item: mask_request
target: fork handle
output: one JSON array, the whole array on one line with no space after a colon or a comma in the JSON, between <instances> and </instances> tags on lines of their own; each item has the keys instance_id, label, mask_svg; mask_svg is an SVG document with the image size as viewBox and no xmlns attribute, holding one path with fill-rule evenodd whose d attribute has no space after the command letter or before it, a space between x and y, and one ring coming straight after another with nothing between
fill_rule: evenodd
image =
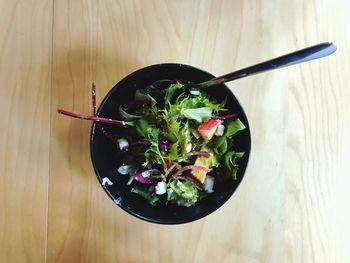
<instances>
[{"instance_id":1,"label":"fork handle","mask_svg":"<svg viewBox=\"0 0 350 263\"><path fill-rule=\"evenodd\" d=\"M337 48L334 44L329 42L325 42L320 44L302 49L279 57L251 66L220 76L208 81L197 84L195 87L199 88L203 88L225 83L234 80L248 76L264 72L297 64L305 62L324 57L330 55L335 52Z\"/></svg>"}]
</instances>

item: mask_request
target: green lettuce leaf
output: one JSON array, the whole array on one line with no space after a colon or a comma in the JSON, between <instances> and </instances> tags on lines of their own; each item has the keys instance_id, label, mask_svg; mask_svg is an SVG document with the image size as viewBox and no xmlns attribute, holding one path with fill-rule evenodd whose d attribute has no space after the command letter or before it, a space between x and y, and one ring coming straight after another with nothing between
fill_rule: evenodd
<instances>
[{"instance_id":1,"label":"green lettuce leaf","mask_svg":"<svg viewBox=\"0 0 350 263\"><path fill-rule=\"evenodd\" d=\"M179 155L179 143L178 141L174 143L173 143L170 148L169 155L168 153L168 158L172 161L178 161L181 157Z\"/></svg>"},{"instance_id":2,"label":"green lettuce leaf","mask_svg":"<svg viewBox=\"0 0 350 263\"><path fill-rule=\"evenodd\" d=\"M168 186L169 188L167 192L167 200L170 201L176 201L178 205L187 206L193 205L197 202L199 195L198 189L193 185L189 183L180 181L179 179L175 179L169 182Z\"/></svg>"},{"instance_id":3,"label":"green lettuce leaf","mask_svg":"<svg viewBox=\"0 0 350 263\"><path fill-rule=\"evenodd\" d=\"M177 83L171 84L165 91L165 100L166 102L170 102L175 92L183 87L183 84L182 84L178 82Z\"/></svg>"},{"instance_id":4,"label":"green lettuce leaf","mask_svg":"<svg viewBox=\"0 0 350 263\"><path fill-rule=\"evenodd\" d=\"M130 114L123 110L122 105L120 105L118 109L119 113L121 116L122 117L127 120L137 119L142 118L142 116Z\"/></svg>"},{"instance_id":5,"label":"green lettuce leaf","mask_svg":"<svg viewBox=\"0 0 350 263\"><path fill-rule=\"evenodd\" d=\"M221 136L217 138L214 144L213 148L215 153L222 155L226 153L231 147L232 149L233 141L232 136L238 132L239 131L245 129L244 125L239 119L235 119L235 120L228 123L227 126L225 133Z\"/></svg>"},{"instance_id":6,"label":"green lettuce leaf","mask_svg":"<svg viewBox=\"0 0 350 263\"><path fill-rule=\"evenodd\" d=\"M191 142L191 135L189 127L189 124L186 122L176 135L177 140L171 145L170 150L168 157L170 160L178 162L179 161L183 161L187 159L187 152L186 150L188 146Z\"/></svg>"},{"instance_id":7,"label":"green lettuce leaf","mask_svg":"<svg viewBox=\"0 0 350 263\"><path fill-rule=\"evenodd\" d=\"M137 188L133 188L132 187L131 192L137 194L142 197L149 201L150 204L154 206L155 205L159 202L159 199L154 193L152 194L149 192L148 191Z\"/></svg>"},{"instance_id":8,"label":"green lettuce leaf","mask_svg":"<svg viewBox=\"0 0 350 263\"><path fill-rule=\"evenodd\" d=\"M245 129L245 127L243 123L238 118L228 123L227 128L224 135L226 137L230 137L232 136L239 131Z\"/></svg>"},{"instance_id":9,"label":"green lettuce leaf","mask_svg":"<svg viewBox=\"0 0 350 263\"><path fill-rule=\"evenodd\" d=\"M220 138L219 136L215 142L214 146L214 150L217 154L222 155L226 152L228 148L228 144L227 139L225 136L221 136Z\"/></svg>"},{"instance_id":10,"label":"green lettuce leaf","mask_svg":"<svg viewBox=\"0 0 350 263\"><path fill-rule=\"evenodd\" d=\"M180 128L181 122L176 120L172 118L168 119L165 119L165 124L166 122L165 128L163 134L163 136L173 143L177 141L179 136L181 127Z\"/></svg>"},{"instance_id":11,"label":"green lettuce leaf","mask_svg":"<svg viewBox=\"0 0 350 263\"><path fill-rule=\"evenodd\" d=\"M141 137L148 138L148 134L151 127L147 121L145 119L141 118L136 121L136 130L137 132Z\"/></svg>"},{"instance_id":12,"label":"green lettuce leaf","mask_svg":"<svg viewBox=\"0 0 350 263\"><path fill-rule=\"evenodd\" d=\"M164 171L166 171L166 166L165 161L162 154L159 149L158 140L160 132L160 130L151 126L145 119L141 118L136 121L136 130L140 136L146 139L150 142L150 147L144 152L145 161L142 166L146 166L151 163L160 164L162 164L164 168Z\"/></svg>"},{"instance_id":13,"label":"green lettuce leaf","mask_svg":"<svg viewBox=\"0 0 350 263\"><path fill-rule=\"evenodd\" d=\"M180 132L179 137L179 144L182 150L182 155L185 156L187 152L186 150L188 145L191 143L191 133L190 131L188 122L186 122L183 126Z\"/></svg>"},{"instance_id":14,"label":"green lettuce leaf","mask_svg":"<svg viewBox=\"0 0 350 263\"><path fill-rule=\"evenodd\" d=\"M185 95L182 95L183 98L180 97L180 100L177 100L177 102L181 108L196 108L205 107L209 108L213 111L216 112L220 111L224 111L228 110L224 108L225 101L222 103L214 103L208 99L205 95L201 93L201 94L195 97L188 97L190 96L185 97Z\"/></svg>"},{"instance_id":15,"label":"green lettuce leaf","mask_svg":"<svg viewBox=\"0 0 350 263\"><path fill-rule=\"evenodd\" d=\"M214 154L212 154L211 157L212 158L211 161L211 166L216 167L218 167L220 164L220 160L218 155Z\"/></svg>"},{"instance_id":16,"label":"green lettuce leaf","mask_svg":"<svg viewBox=\"0 0 350 263\"><path fill-rule=\"evenodd\" d=\"M150 103L154 105L156 104L156 100L149 94L149 89L137 89L135 93L135 100L142 101Z\"/></svg>"},{"instance_id":17,"label":"green lettuce leaf","mask_svg":"<svg viewBox=\"0 0 350 263\"><path fill-rule=\"evenodd\" d=\"M190 109L185 108L181 110L181 114L185 117L189 119L195 120L197 123L201 123L206 120L210 119L212 115L212 109L211 109L208 107L204 107L200 108Z\"/></svg>"},{"instance_id":18,"label":"green lettuce leaf","mask_svg":"<svg viewBox=\"0 0 350 263\"><path fill-rule=\"evenodd\" d=\"M224 160L224 166L226 173L232 177L235 181L237 179L237 175L238 167L237 161L244 155L244 152L241 152L229 151L227 152L226 152L223 158Z\"/></svg>"}]
</instances>

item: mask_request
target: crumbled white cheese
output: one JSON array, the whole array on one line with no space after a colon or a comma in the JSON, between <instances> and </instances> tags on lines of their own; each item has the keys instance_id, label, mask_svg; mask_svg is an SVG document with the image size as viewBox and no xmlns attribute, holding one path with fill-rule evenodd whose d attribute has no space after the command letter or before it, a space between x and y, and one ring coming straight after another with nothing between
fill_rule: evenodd
<instances>
[{"instance_id":1,"label":"crumbled white cheese","mask_svg":"<svg viewBox=\"0 0 350 263\"><path fill-rule=\"evenodd\" d=\"M224 134L225 126L221 124L216 128L214 135L215 134L217 136L222 136Z\"/></svg>"},{"instance_id":2,"label":"crumbled white cheese","mask_svg":"<svg viewBox=\"0 0 350 263\"><path fill-rule=\"evenodd\" d=\"M167 190L166 183L163 181L159 182L158 182L155 188L155 191L157 195L161 195L165 194Z\"/></svg>"},{"instance_id":3,"label":"crumbled white cheese","mask_svg":"<svg viewBox=\"0 0 350 263\"><path fill-rule=\"evenodd\" d=\"M123 150L128 148L129 146L129 144L127 140L123 138L118 139L117 141L119 145L120 150Z\"/></svg>"},{"instance_id":4,"label":"crumbled white cheese","mask_svg":"<svg viewBox=\"0 0 350 263\"><path fill-rule=\"evenodd\" d=\"M204 182L203 187L203 188L207 193L211 193L214 192L213 189L215 178L211 176L207 175Z\"/></svg>"},{"instance_id":5,"label":"crumbled white cheese","mask_svg":"<svg viewBox=\"0 0 350 263\"><path fill-rule=\"evenodd\" d=\"M192 148L192 143L188 143L190 144L187 144L186 149L186 153L187 153L191 152Z\"/></svg>"},{"instance_id":6,"label":"crumbled white cheese","mask_svg":"<svg viewBox=\"0 0 350 263\"><path fill-rule=\"evenodd\" d=\"M192 89L191 91L190 89L190 94L191 94L195 96L196 96L200 95L200 91L198 90Z\"/></svg>"},{"instance_id":7,"label":"crumbled white cheese","mask_svg":"<svg viewBox=\"0 0 350 263\"><path fill-rule=\"evenodd\" d=\"M151 173L148 169L147 171L145 171L141 173L142 177L146 178L150 177Z\"/></svg>"},{"instance_id":8,"label":"crumbled white cheese","mask_svg":"<svg viewBox=\"0 0 350 263\"><path fill-rule=\"evenodd\" d=\"M125 175L129 173L131 168L131 165L123 165L119 167L118 172L119 173L123 175Z\"/></svg>"},{"instance_id":9,"label":"crumbled white cheese","mask_svg":"<svg viewBox=\"0 0 350 263\"><path fill-rule=\"evenodd\" d=\"M110 178L104 177L102 180L102 185L105 186L106 184L110 185L114 185L113 184L109 179Z\"/></svg>"}]
</instances>

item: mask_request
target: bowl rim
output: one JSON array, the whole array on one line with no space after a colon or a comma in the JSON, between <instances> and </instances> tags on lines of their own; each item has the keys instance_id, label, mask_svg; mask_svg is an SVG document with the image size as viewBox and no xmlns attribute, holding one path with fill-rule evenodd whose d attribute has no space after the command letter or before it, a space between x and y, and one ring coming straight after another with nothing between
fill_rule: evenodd
<instances>
[{"instance_id":1,"label":"bowl rim","mask_svg":"<svg viewBox=\"0 0 350 263\"><path fill-rule=\"evenodd\" d=\"M188 219L182 219L180 220L175 218L171 220L166 220L155 218L150 218L139 214L129 209L123 205L110 192L102 183L100 174L95 163L93 152L94 150L94 137L96 130L96 123L93 121L90 132L90 156L92 164L94 169L95 175L100 184L103 189L112 200L119 207L129 214L137 218L147 222L159 224L164 225L176 225L188 223L196 221L205 217L211 214L220 208L224 206L227 202L234 194L246 175L247 167L248 169L249 164L251 149L251 135L249 122L246 114L244 109L241 105L239 101L230 88L226 85L222 84L236 100L246 120L246 130L248 134L248 141L247 139L248 148L246 152L247 157L247 162L241 177L237 179L235 186L230 190L228 198L221 203L221 205L205 210L205 212L201 213L197 216L192 217ZM135 74L155 68L162 67L173 66L184 67L201 72L213 78L215 77L212 73L197 67L191 65L180 63L159 63L146 66L133 71L119 80L107 93L102 100L96 112L99 113L111 95L114 94L115 90L133 75Z\"/></svg>"}]
</instances>

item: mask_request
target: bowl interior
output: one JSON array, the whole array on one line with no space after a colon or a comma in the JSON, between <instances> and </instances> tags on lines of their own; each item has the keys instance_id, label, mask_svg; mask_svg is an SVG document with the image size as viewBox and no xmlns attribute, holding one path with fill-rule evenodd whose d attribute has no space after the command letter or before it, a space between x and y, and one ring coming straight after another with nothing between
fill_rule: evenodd
<instances>
[{"instance_id":1,"label":"bowl interior","mask_svg":"<svg viewBox=\"0 0 350 263\"><path fill-rule=\"evenodd\" d=\"M235 135L235 150L247 152L239 162L239 170L237 176L237 180L230 180L226 183L215 188L215 192L197 203L194 207L187 208L174 205L163 205L153 206L141 197L130 192L131 186L127 186L128 176L119 175L117 171L120 158L117 148L93 123L91 133L91 154L92 162L98 179L102 184L102 179L106 177L114 184L110 185L106 184L103 188L116 204L129 213L139 218L156 223L169 224L178 224L193 221L203 217L209 214L217 209L227 201L234 192L241 181L244 175L249 157L251 144L249 124L245 114L239 103L233 94L225 85L211 87L206 90L210 96L220 101L227 97L226 109L228 107L230 113L238 113L240 120L245 124L246 129ZM196 83L202 82L215 77L209 73L187 65L179 64L158 64L141 69L127 76L117 84L113 88L106 96L102 102L97 112L98 116L108 117L116 119L120 119L118 112L118 106L132 100L137 89L142 88L160 79L167 79L183 81L190 81ZM104 128L108 131L121 137L127 136L123 127L118 127L107 124L103 124Z\"/></svg>"}]
</instances>

